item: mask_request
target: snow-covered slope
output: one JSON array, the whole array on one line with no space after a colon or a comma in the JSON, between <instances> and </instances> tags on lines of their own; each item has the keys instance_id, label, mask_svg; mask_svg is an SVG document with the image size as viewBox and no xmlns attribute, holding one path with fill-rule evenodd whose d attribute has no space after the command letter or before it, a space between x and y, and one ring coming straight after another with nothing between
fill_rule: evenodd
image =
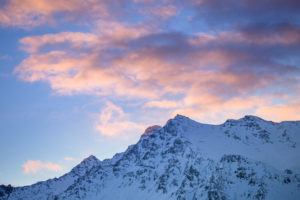
<instances>
[{"instance_id":1,"label":"snow-covered slope","mask_svg":"<svg viewBox=\"0 0 300 200\"><path fill-rule=\"evenodd\" d=\"M300 199L300 177L299 173L300 165L300 121L276 123L264 120L254 116L247 116L238 120L227 120L224 124L218 125L201 124L178 114L174 119L169 120L164 127L154 126L147 129L137 144L128 147L126 151L101 162L93 162L92 167L83 167L82 173L74 173L76 167L69 173L57 179L53 179L30 186L13 189L8 198L9 200L20 199L87 199L91 200L106 199L121 200L184 199L188 200L203 199L268 199L272 200L281 199ZM76 174L76 178L70 178Z\"/></svg>"},{"instance_id":2,"label":"snow-covered slope","mask_svg":"<svg viewBox=\"0 0 300 200\"><path fill-rule=\"evenodd\" d=\"M54 199L54 196L61 193L67 189L71 185L75 183L79 178L83 176L94 167L99 165L100 161L94 156L90 156L85 159L68 173L64 175L59 178L50 179L46 181L39 182L35 184L28 186L22 187L18 187L14 188L8 192L7 197L3 197L3 199L29 199L33 200L50 199ZM0 198L1 200L1 195Z\"/></svg>"}]
</instances>

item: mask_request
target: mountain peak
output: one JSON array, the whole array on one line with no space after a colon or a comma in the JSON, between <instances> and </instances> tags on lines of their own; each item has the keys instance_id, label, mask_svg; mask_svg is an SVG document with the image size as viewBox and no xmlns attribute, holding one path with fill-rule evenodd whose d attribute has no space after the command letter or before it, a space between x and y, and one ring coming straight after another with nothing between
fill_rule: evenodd
<instances>
[{"instance_id":1,"label":"mountain peak","mask_svg":"<svg viewBox=\"0 0 300 200\"><path fill-rule=\"evenodd\" d=\"M83 162L92 162L97 161L98 163L99 159L93 155L91 155L89 156L82 161Z\"/></svg>"},{"instance_id":2,"label":"mountain peak","mask_svg":"<svg viewBox=\"0 0 300 200\"><path fill-rule=\"evenodd\" d=\"M190 118L183 115L178 114L173 118L172 118L167 121L167 125L170 124L175 124L173 123L177 124L180 123L178 124L183 124L184 122L184 124L189 122L190 121L194 121L190 119Z\"/></svg>"},{"instance_id":3,"label":"mountain peak","mask_svg":"<svg viewBox=\"0 0 300 200\"><path fill-rule=\"evenodd\" d=\"M89 156L83 160L81 162L78 166L80 165L83 166L91 166L96 165L100 163L100 160L93 155L91 155Z\"/></svg>"},{"instance_id":4,"label":"mountain peak","mask_svg":"<svg viewBox=\"0 0 300 200\"><path fill-rule=\"evenodd\" d=\"M152 125L154 126L149 126L149 127L145 129L144 134L151 132L159 128L161 128L161 126L157 125Z\"/></svg>"},{"instance_id":5,"label":"mountain peak","mask_svg":"<svg viewBox=\"0 0 300 200\"><path fill-rule=\"evenodd\" d=\"M178 120L182 120L191 119L183 115L178 114L173 118Z\"/></svg>"},{"instance_id":6,"label":"mountain peak","mask_svg":"<svg viewBox=\"0 0 300 200\"><path fill-rule=\"evenodd\" d=\"M90 156L86 158L82 161L76 166L72 169L72 172L81 176L83 175L89 170L95 166L99 165L101 161L94 156L92 155L90 155Z\"/></svg>"},{"instance_id":7,"label":"mountain peak","mask_svg":"<svg viewBox=\"0 0 300 200\"><path fill-rule=\"evenodd\" d=\"M261 120L265 121L265 120L257 116L251 115L245 115L242 119L241 117L242 120L249 121L257 121L257 120L261 121Z\"/></svg>"},{"instance_id":8,"label":"mountain peak","mask_svg":"<svg viewBox=\"0 0 300 200\"><path fill-rule=\"evenodd\" d=\"M245 116L239 119L227 119L225 122L225 124L240 123L252 123L263 122L267 122L267 121L257 116L251 115L245 115Z\"/></svg>"}]
</instances>

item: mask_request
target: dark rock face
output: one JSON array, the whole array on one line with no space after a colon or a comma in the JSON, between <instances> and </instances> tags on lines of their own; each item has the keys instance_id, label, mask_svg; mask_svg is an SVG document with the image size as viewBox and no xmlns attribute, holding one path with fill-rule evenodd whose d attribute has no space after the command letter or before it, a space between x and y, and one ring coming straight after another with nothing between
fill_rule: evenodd
<instances>
[{"instance_id":1,"label":"dark rock face","mask_svg":"<svg viewBox=\"0 0 300 200\"><path fill-rule=\"evenodd\" d=\"M8 198L10 194L13 190L13 187L10 185L5 186L7 185L0 185L0 199L4 199Z\"/></svg>"}]
</instances>

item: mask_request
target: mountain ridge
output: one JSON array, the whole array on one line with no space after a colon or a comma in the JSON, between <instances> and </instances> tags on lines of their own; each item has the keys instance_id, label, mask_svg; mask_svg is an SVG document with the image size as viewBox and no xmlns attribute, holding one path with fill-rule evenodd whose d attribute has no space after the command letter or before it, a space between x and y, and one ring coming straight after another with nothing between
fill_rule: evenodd
<instances>
[{"instance_id":1,"label":"mountain ridge","mask_svg":"<svg viewBox=\"0 0 300 200\"><path fill-rule=\"evenodd\" d=\"M92 163L84 167L77 176L65 184L64 190L56 191L40 188L36 189L42 194L39 199L150 199L230 199L236 195L243 199L278 199L281 195L271 190L275 188L291 199L298 199L300 195L300 175L290 169L293 163L300 168L300 163L296 159L299 154L300 130L300 121L291 121L276 123L254 116L248 115L238 120L227 120L219 125L202 124L182 115L178 115L161 127L155 126L144 133L136 144L129 146L125 152L116 154L113 158L100 161L95 156L90 156L80 163ZM33 196L35 184L31 186L14 188L6 199L38 199L38 196ZM80 169L79 164L66 174L56 180L60 180L76 169ZM134 195L127 192L133 189L137 191ZM274 155L274 150L282 150ZM47 184L54 184L49 179ZM150 197L145 191L151 194Z\"/></svg>"}]
</instances>

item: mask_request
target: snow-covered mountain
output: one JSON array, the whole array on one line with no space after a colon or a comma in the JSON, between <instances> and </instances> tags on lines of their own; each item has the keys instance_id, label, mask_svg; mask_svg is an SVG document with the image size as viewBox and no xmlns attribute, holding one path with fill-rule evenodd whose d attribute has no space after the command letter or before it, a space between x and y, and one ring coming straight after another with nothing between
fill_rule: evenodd
<instances>
[{"instance_id":1,"label":"snow-covered mountain","mask_svg":"<svg viewBox=\"0 0 300 200\"><path fill-rule=\"evenodd\" d=\"M54 199L55 195L57 195L63 192L70 186L73 184L81 177L91 170L91 168L100 164L100 161L94 156L90 156L85 159L68 173L58 178L50 179L46 181L39 182L35 184L28 186L22 187L18 187L11 189L7 186L2 186L2 198L1 195L1 185L0 188L0 200L5 199L34 199Z\"/></svg>"},{"instance_id":2,"label":"snow-covered mountain","mask_svg":"<svg viewBox=\"0 0 300 200\"><path fill-rule=\"evenodd\" d=\"M18 199L29 200L55 199L122 200L147 200L158 199L163 200L176 199L180 200L213 199L267 199L274 200L279 199L300 200L300 121L296 121L276 123L253 116L246 116L238 120L228 120L220 125L213 125L201 124L178 114L174 119L170 119L164 127L156 126L149 127L141 137L137 144L128 147L125 152L117 154L111 159L100 161L93 156L91 156L78 165L70 172L59 178L52 179L29 186L24 187L10 188L6 186L0 186L0 199L14 200Z\"/></svg>"}]
</instances>

